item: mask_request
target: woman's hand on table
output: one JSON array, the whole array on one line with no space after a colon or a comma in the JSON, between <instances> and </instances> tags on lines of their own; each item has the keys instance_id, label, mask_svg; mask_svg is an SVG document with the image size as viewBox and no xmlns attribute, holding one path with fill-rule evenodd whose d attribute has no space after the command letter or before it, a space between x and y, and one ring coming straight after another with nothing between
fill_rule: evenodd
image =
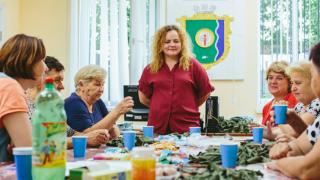
<instances>
[{"instance_id":1,"label":"woman's hand on table","mask_svg":"<svg viewBox=\"0 0 320 180\"><path fill-rule=\"evenodd\" d=\"M272 161L267 163L267 167L272 170L276 171L280 171L286 175L288 177L294 179L298 178L296 177L288 172L289 171L285 171L281 170L281 168L279 164L278 166L278 161L276 160L272 160Z\"/></svg>"},{"instance_id":2,"label":"woman's hand on table","mask_svg":"<svg viewBox=\"0 0 320 180\"><path fill-rule=\"evenodd\" d=\"M275 138L275 139L278 144L281 143L288 143L296 139L296 138L288 134L281 134L279 135Z\"/></svg>"},{"instance_id":3,"label":"woman's hand on table","mask_svg":"<svg viewBox=\"0 0 320 180\"><path fill-rule=\"evenodd\" d=\"M249 124L249 128L252 132L252 128L255 127L262 127L264 128L263 133L263 138L270 140L274 140L274 138L275 138L270 125L270 122L267 122L267 126L265 126L261 124L253 122L252 121L250 126Z\"/></svg>"},{"instance_id":4,"label":"woman's hand on table","mask_svg":"<svg viewBox=\"0 0 320 180\"><path fill-rule=\"evenodd\" d=\"M287 143L282 143L278 144L274 146L270 149L269 154L270 159L276 160L279 159L286 157L294 156L293 155L293 150L289 144Z\"/></svg>"},{"instance_id":5,"label":"woman's hand on table","mask_svg":"<svg viewBox=\"0 0 320 180\"><path fill-rule=\"evenodd\" d=\"M113 125L113 126L109 131L110 136L110 140L115 139L120 136L120 131L117 125Z\"/></svg>"},{"instance_id":6,"label":"woman's hand on table","mask_svg":"<svg viewBox=\"0 0 320 180\"><path fill-rule=\"evenodd\" d=\"M134 105L134 100L133 102L132 97L128 97L130 96L126 97L115 107L113 111L117 113L118 115L122 115L132 110L134 108L132 108Z\"/></svg>"},{"instance_id":7,"label":"woman's hand on table","mask_svg":"<svg viewBox=\"0 0 320 180\"><path fill-rule=\"evenodd\" d=\"M95 130L85 134L87 135L85 136L88 136L87 140L87 144L90 146L95 146L103 144L106 144L109 139L110 134L109 136L108 130L104 129L98 129L100 130Z\"/></svg>"},{"instance_id":8,"label":"woman's hand on table","mask_svg":"<svg viewBox=\"0 0 320 180\"><path fill-rule=\"evenodd\" d=\"M277 160L272 160L272 161L267 163L268 168L276 171L279 171L279 168L277 164Z\"/></svg>"}]
</instances>

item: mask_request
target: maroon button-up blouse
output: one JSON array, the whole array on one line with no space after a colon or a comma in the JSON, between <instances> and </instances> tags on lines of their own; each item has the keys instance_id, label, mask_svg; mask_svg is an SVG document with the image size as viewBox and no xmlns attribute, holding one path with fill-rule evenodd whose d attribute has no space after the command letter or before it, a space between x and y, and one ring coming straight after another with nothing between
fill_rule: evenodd
<instances>
[{"instance_id":1,"label":"maroon button-up blouse","mask_svg":"<svg viewBox=\"0 0 320 180\"><path fill-rule=\"evenodd\" d=\"M171 71L166 63L164 62L157 75L150 72L150 64L145 68L139 81L138 91L139 90L147 95L151 94L149 115L148 120L148 126L154 126L154 133L165 134L168 123L170 124L171 131L180 133L189 132L189 127L200 127L199 122L200 114L198 106L198 99L206 95L210 92L214 91L215 88L211 85L209 79L205 70L202 66L196 59L192 59L189 71L185 71L179 67L179 63L176 64Z\"/></svg>"}]
</instances>

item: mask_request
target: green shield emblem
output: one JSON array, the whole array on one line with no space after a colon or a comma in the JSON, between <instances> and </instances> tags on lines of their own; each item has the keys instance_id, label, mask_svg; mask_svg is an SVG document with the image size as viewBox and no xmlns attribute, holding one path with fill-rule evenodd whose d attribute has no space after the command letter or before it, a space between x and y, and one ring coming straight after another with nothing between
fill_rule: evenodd
<instances>
[{"instance_id":1,"label":"green shield emblem","mask_svg":"<svg viewBox=\"0 0 320 180\"><path fill-rule=\"evenodd\" d=\"M196 56L196 58L202 65L206 70L210 69L212 66L217 64L222 61L227 57L229 53L230 47L229 37L232 32L230 28L230 22L234 20L234 18L230 18L227 14L221 17L211 13L206 13L204 14L196 14L192 17L183 16L180 18L176 19L176 21L181 23L181 27L183 27L187 32L189 34L193 44L193 52Z\"/></svg>"}]
</instances>

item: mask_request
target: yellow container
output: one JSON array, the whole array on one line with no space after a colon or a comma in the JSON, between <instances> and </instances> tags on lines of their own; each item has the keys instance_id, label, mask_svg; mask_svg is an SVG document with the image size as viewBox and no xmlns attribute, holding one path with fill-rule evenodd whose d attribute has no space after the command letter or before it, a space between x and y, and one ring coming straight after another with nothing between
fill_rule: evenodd
<instances>
[{"instance_id":1,"label":"yellow container","mask_svg":"<svg viewBox=\"0 0 320 180\"><path fill-rule=\"evenodd\" d=\"M156 176L155 172L156 160L154 156L153 157L154 151L154 149L153 148L141 147L134 147L132 151L131 164L132 162L132 173L131 171L132 176L132 180L155 180Z\"/></svg>"}]
</instances>

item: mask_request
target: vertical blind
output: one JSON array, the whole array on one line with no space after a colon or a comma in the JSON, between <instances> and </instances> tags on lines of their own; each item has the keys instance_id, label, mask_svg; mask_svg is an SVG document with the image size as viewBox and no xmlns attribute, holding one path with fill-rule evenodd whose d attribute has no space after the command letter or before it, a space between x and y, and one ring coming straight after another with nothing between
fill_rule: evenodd
<instances>
[{"instance_id":1,"label":"vertical blind","mask_svg":"<svg viewBox=\"0 0 320 180\"><path fill-rule=\"evenodd\" d=\"M149 42L156 29L156 4L160 2L158 0L93 0L71 0L71 30L70 77L73 79L78 70L89 64L96 64L107 70L108 74L105 83L104 93L101 97L108 107L115 107L123 98L123 85L137 85L140 77L144 68L148 64L149 54ZM71 80L71 92L74 92L74 82Z\"/></svg>"},{"instance_id":2,"label":"vertical blind","mask_svg":"<svg viewBox=\"0 0 320 180\"><path fill-rule=\"evenodd\" d=\"M270 65L272 63L276 61L286 61L292 63L301 60L308 59L311 47L319 41L319 10L320 0L260 0L260 79L260 98L262 98L269 93L266 81L265 80L265 71Z\"/></svg>"}]
</instances>

